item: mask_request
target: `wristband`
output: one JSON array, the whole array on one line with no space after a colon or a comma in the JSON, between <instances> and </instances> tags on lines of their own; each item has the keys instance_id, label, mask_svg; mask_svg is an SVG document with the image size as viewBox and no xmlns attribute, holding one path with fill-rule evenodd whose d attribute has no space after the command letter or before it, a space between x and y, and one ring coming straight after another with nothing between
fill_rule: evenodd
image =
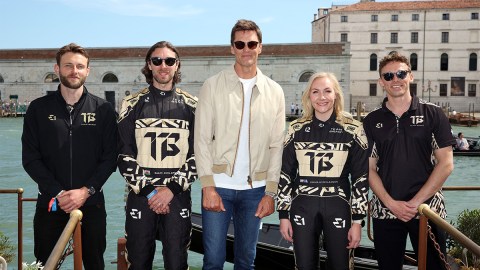
<instances>
[{"instance_id":1,"label":"wristband","mask_svg":"<svg viewBox=\"0 0 480 270\"><path fill-rule=\"evenodd\" d=\"M51 199L49 203L48 211L50 212L52 211L56 211L57 209L57 201L55 197Z\"/></svg>"},{"instance_id":2,"label":"wristband","mask_svg":"<svg viewBox=\"0 0 480 270\"><path fill-rule=\"evenodd\" d=\"M351 222L358 224L362 224L363 220L354 220Z\"/></svg>"},{"instance_id":3,"label":"wristband","mask_svg":"<svg viewBox=\"0 0 480 270\"><path fill-rule=\"evenodd\" d=\"M272 197L274 200L276 199L277 195L276 193L268 191L265 191L265 195Z\"/></svg>"},{"instance_id":4,"label":"wristband","mask_svg":"<svg viewBox=\"0 0 480 270\"><path fill-rule=\"evenodd\" d=\"M158 193L159 192L155 189L146 196L148 200L152 198L154 195Z\"/></svg>"}]
</instances>

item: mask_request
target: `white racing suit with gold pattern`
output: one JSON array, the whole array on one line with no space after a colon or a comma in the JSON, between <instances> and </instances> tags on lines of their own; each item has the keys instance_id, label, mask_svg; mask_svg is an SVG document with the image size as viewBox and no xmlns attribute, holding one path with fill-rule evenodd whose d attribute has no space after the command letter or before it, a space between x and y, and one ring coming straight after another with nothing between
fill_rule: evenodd
<instances>
[{"instance_id":1,"label":"white racing suit with gold pattern","mask_svg":"<svg viewBox=\"0 0 480 270\"><path fill-rule=\"evenodd\" d=\"M290 219L293 231L295 257L297 269L315 269L319 259L319 238L322 231L324 236L324 242L328 255L328 264L331 269L349 269L353 253L346 248L348 244L348 232L351 226L352 220L362 220L366 215L368 199L368 182L367 178L368 166L367 140L361 123L346 115L342 115L339 122L334 113L325 123L315 118L308 120L298 120L291 123L284 147L281 176L279 183L277 208L280 219Z\"/></svg>"},{"instance_id":2,"label":"white racing suit with gold pattern","mask_svg":"<svg viewBox=\"0 0 480 270\"><path fill-rule=\"evenodd\" d=\"M174 86L171 91L163 91L150 86L124 99L118 121L119 133L119 152L118 165L120 173L126 181L129 189L126 207L126 217L127 259L130 269L151 269L155 250L155 239L161 239L163 246L164 265L166 269L184 269L188 268L187 259L187 252L190 241L191 225L190 213L191 209L190 186L196 178L196 171L193 147L194 114L197 100L189 94ZM170 213L165 215L157 214L149 208L147 196L157 187L167 186L175 195L170 204Z\"/></svg>"}]
</instances>

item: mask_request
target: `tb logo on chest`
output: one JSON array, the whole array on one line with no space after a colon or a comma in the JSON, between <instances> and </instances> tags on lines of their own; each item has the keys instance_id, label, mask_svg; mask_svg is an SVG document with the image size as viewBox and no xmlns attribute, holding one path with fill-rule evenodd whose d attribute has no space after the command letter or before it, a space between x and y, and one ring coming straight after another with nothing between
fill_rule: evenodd
<instances>
[{"instance_id":1,"label":"tb logo on chest","mask_svg":"<svg viewBox=\"0 0 480 270\"><path fill-rule=\"evenodd\" d=\"M424 121L424 117L423 115L421 116L412 116L410 117L412 121L413 126L414 125L418 125L423 123Z\"/></svg>"}]
</instances>

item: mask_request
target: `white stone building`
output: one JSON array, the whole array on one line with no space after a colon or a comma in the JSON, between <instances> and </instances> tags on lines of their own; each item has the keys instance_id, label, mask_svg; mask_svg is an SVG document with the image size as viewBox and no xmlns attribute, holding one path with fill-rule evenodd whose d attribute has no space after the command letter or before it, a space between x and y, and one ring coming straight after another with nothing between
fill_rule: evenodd
<instances>
[{"instance_id":1,"label":"white stone building","mask_svg":"<svg viewBox=\"0 0 480 270\"><path fill-rule=\"evenodd\" d=\"M368 110L380 104L384 94L377 82L379 77L378 64L383 57L392 51L397 51L410 58L414 79L410 92L424 99L442 105L448 105L458 111L467 112L474 107L476 111L480 111L480 74L477 60L480 53L480 0L454 0L387 2L378 2L363 0L358 3L347 6L333 6L329 8L319 8L312 23L312 42L349 42L352 56L350 64L350 78L349 87L353 103L360 101L365 102Z\"/></svg>"},{"instance_id":2,"label":"white stone building","mask_svg":"<svg viewBox=\"0 0 480 270\"><path fill-rule=\"evenodd\" d=\"M315 43L295 44L264 44L262 52L259 58L259 67L262 72L279 83L284 89L286 101L286 111L290 113L290 103L301 104L301 96L310 75L319 71L326 71L335 73L345 91L345 107L349 109L350 103L348 90L350 53L348 43L333 42L326 44ZM90 92L108 100L119 110L121 100L128 92L132 93L146 86L145 79L141 72L148 47L134 48L86 48L90 55L90 73L85 85ZM0 99L4 100L15 99L22 103L35 99L57 89L58 79L53 71L56 49L34 49L20 50L0 50ZM178 85L195 96L206 79L233 64L234 57L230 52L230 46L178 46L181 62L182 82Z\"/></svg>"}]
</instances>

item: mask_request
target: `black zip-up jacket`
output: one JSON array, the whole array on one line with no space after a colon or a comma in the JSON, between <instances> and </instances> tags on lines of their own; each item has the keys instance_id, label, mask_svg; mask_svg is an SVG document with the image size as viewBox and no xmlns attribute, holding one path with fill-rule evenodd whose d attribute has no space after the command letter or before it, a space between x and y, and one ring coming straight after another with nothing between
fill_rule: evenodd
<instances>
[{"instance_id":1,"label":"black zip-up jacket","mask_svg":"<svg viewBox=\"0 0 480 270\"><path fill-rule=\"evenodd\" d=\"M67 105L60 92L60 88L53 94L41 97L31 102L24 119L22 139L22 163L25 170L38 185L39 189L37 207L48 207L49 201L61 191L93 186L97 192L86 200L85 205L92 205L105 202L102 187L109 177L116 170L116 159L117 153L116 149L117 132L116 115L110 103L89 93L84 86L84 91L80 99L73 107L72 111L67 110Z\"/></svg>"},{"instance_id":2,"label":"black zip-up jacket","mask_svg":"<svg viewBox=\"0 0 480 270\"><path fill-rule=\"evenodd\" d=\"M174 85L170 91L159 90L152 85L124 99L118 122L119 132L119 152L118 163L119 171L126 181L130 190L142 196L147 196L156 186L166 186L176 195L183 191L190 190L190 186L195 180L197 176L193 146L195 109L197 103L197 99Z\"/></svg>"}]
</instances>

